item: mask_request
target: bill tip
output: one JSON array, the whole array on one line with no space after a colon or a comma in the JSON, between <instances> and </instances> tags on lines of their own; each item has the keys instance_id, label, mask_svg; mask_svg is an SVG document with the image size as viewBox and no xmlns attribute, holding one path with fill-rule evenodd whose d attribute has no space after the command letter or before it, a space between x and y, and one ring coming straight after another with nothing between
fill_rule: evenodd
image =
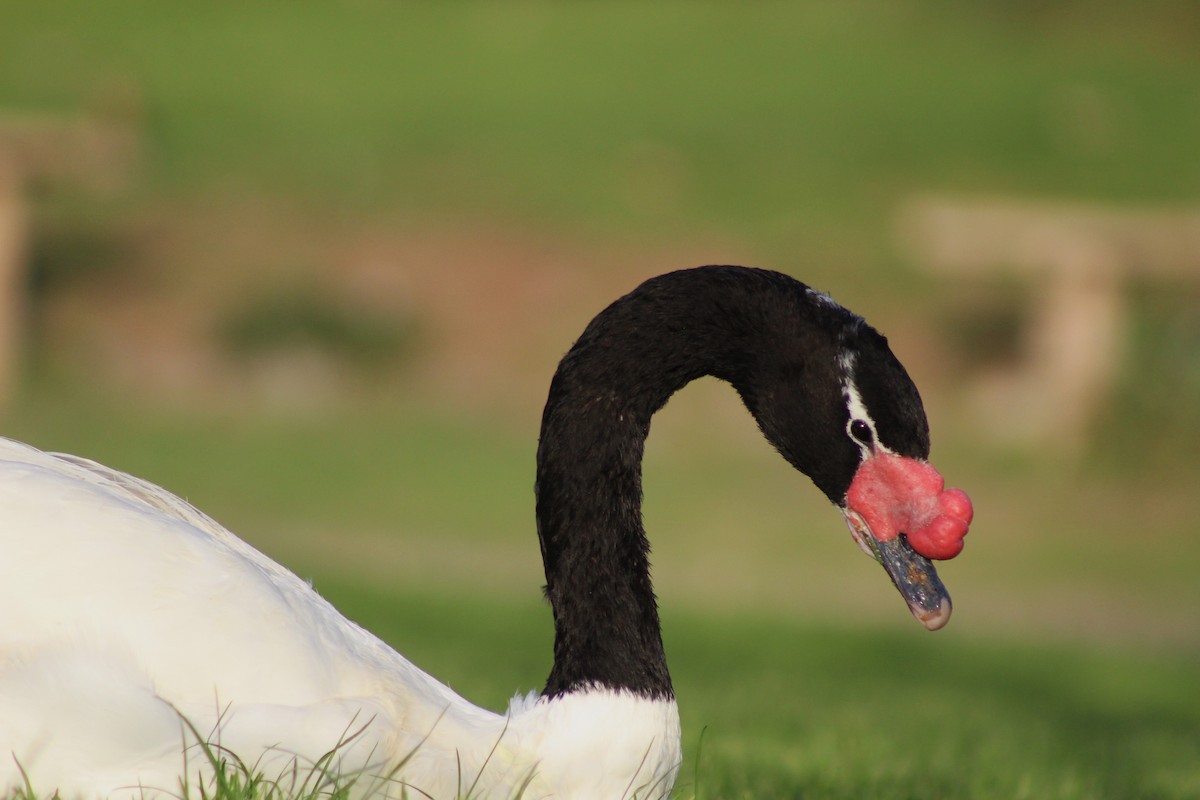
<instances>
[{"instance_id":1,"label":"bill tip","mask_svg":"<svg viewBox=\"0 0 1200 800\"><path fill-rule=\"evenodd\" d=\"M913 609L914 616L922 623L927 630L932 631L938 630L946 625L951 617L952 605L949 597L943 597L938 608L933 610L925 609Z\"/></svg>"}]
</instances>

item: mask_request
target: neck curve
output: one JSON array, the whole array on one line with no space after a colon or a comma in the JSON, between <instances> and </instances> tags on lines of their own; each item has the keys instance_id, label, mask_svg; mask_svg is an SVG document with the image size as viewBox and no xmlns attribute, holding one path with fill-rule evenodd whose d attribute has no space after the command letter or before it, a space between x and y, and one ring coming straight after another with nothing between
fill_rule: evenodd
<instances>
[{"instance_id":1,"label":"neck curve","mask_svg":"<svg viewBox=\"0 0 1200 800\"><path fill-rule=\"evenodd\" d=\"M628 691L649 698L673 698L649 567L649 546L642 523L641 461L652 415L684 384L709 374L732 383L771 441L779 446L760 410L759 394L771 388L762 376L777 369L778 340L835 344L837 337L811 319L837 313L842 326L848 313L791 278L778 273L734 267L707 267L672 273L648 281L598 314L562 361L553 379L544 412L537 456L537 524L555 627L554 664L542 695L551 696L597 688Z\"/></svg>"}]
</instances>

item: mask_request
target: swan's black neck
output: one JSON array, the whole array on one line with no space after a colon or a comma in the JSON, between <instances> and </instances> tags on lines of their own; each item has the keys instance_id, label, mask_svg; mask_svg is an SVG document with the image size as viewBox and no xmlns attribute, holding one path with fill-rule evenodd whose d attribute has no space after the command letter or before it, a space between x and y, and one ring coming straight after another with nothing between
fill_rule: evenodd
<instances>
[{"instance_id":1,"label":"swan's black neck","mask_svg":"<svg viewBox=\"0 0 1200 800\"><path fill-rule=\"evenodd\" d=\"M648 697L671 697L673 692L662 643L641 512L641 461L651 418L676 390L698 377L710 374L733 384L771 443L836 502L842 501L860 454L843 432L848 419L841 387L847 352L862 329L882 341L863 321L796 281L778 273L734 267L709 267L673 273L650 280L597 316L562 361L552 383L544 413L538 452L537 520L555 626L554 664L543 694L550 696L595 687L626 690Z\"/></svg>"}]
</instances>

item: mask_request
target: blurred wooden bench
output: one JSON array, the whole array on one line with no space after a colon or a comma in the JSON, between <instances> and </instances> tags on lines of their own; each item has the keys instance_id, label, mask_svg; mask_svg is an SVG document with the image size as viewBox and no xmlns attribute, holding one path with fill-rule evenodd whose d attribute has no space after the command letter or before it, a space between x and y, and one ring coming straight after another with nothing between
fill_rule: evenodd
<instances>
[{"instance_id":1,"label":"blurred wooden bench","mask_svg":"<svg viewBox=\"0 0 1200 800\"><path fill-rule=\"evenodd\" d=\"M1076 447L1083 443L1089 427L1109 393L1121 362L1126 335L1125 283L1133 276L1200 284L1200 210L1116 210L1107 208L1010 202L924 199L910 203L901 213L899 231L905 247L920 266L948 279L983 281L1006 273L1032 283L1030 314L1022 335L1020 360L1014 369L980 378L972 389L976 408L995 433L1007 438Z\"/></svg>"},{"instance_id":2,"label":"blurred wooden bench","mask_svg":"<svg viewBox=\"0 0 1200 800\"><path fill-rule=\"evenodd\" d=\"M26 274L32 217L29 205L29 193L32 188L67 183L92 191L112 191L125 181L140 148L135 126L88 117L58 117L8 114L0 113L0 408L10 399L21 350L21 335L24 313Z\"/></svg>"}]
</instances>

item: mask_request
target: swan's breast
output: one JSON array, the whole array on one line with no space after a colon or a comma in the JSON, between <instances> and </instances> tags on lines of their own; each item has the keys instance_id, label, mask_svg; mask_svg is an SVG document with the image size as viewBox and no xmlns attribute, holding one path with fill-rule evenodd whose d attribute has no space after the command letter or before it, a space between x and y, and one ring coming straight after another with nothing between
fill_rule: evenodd
<instances>
[{"instance_id":1,"label":"swan's breast","mask_svg":"<svg viewBox=\"0 0 1200 800\"><path fill-rule=\"evenodd\" d=\"M668 796L681 762L679 710L674 699L649 699L629 692L598 689L569 693L550 699L544 698L511 720L518 740L535 746L539 757L529 797L577 798L581 800L598 800L617 797L634 797L652 800Z\"/></svg>"}]
</instances>

